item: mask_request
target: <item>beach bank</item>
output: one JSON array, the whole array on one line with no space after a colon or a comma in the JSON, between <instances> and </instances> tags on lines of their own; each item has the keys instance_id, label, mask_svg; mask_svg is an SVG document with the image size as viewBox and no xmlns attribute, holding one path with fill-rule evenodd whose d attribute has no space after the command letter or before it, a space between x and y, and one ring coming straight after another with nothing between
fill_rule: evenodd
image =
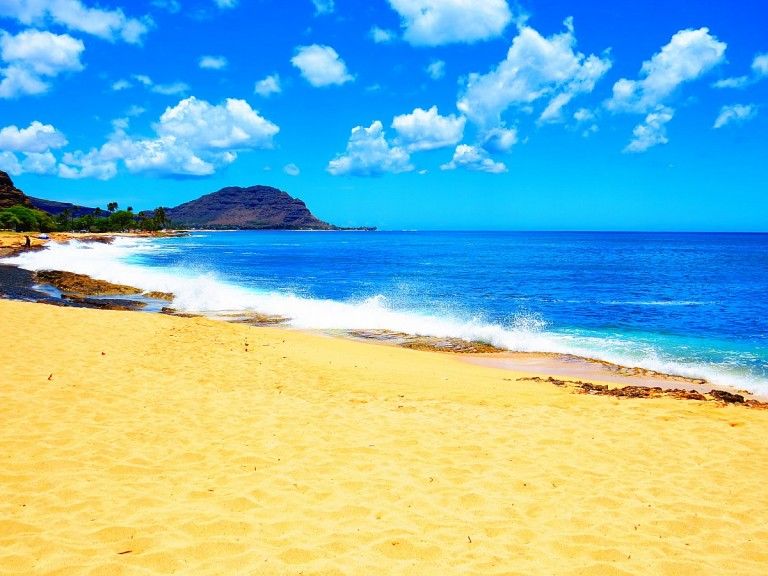
<instances>
[{"instance_id":1,"label":"beach bank","mask_svg":"<svg viewBox=\"0 0 768 576\"><path fill-rule=\"evenodd\" d=\"M451 355L407 350L282 330L152 314L74 309L0 300L4 345L0 351L0 442L4 448L0 488L0 572L10 574L236 574L762 574L768 557L763 545L768 533L767 447L768 411L697 401L596 397L522 378L547 377L468 364Z\"/></svg>"}]
</instances>

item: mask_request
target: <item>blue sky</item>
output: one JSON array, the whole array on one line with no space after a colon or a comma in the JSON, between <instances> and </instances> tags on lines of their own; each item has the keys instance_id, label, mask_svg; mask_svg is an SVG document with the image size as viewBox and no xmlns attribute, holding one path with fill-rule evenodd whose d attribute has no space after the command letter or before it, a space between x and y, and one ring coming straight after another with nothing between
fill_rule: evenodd
<instances>
[{"instance_id":1,"label":"blue sky","mask_svg":"<svg viewBox=\"0 0 768 576\"><path fill-rule=\"evenodd\" d=\"M764 0L688 2L505 0L131 0L0 0L0 164L29 195L104 207L109 200L138 209L175 205L228 185L271 184L303 199L317 216L340 225L373 225L388 229L737 230L768 231L768 35L765 31L768 9Z\"/></svg>"}]
</instances>

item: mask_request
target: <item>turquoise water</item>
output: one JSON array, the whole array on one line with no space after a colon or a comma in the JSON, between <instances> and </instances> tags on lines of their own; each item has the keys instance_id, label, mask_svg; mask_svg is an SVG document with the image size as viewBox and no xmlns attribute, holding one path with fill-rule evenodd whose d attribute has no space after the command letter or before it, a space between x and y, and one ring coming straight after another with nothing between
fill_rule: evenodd
<instances>
[{"instance_id":1,"label":"turquoise water","mask_svg":"<svg viewBox=\"0 0 768 576\"><path fill-rule=\"evenodd\" d=\"M571 353L768 392L768 234L743 234L430 232L199 232L187 237L151 240L123 240L111 246L90 247L87 261L82 255L83 246L63 247L55 256L57 262L95 276L177 293L175 308L208 313L250 310L290 317L292 324L300 328L339 329L381 328L419 334L483 340L511 350ZM28 267L41 266L30 253Z\"/></svg>"}]
</instances>

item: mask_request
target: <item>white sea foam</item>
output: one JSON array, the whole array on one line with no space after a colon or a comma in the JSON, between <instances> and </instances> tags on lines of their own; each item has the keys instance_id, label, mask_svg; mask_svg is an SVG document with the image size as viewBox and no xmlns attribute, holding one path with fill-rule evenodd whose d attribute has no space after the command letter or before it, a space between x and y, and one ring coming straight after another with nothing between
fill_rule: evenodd
<instances>
[{"instance_id":1,"label":"white sea foam","mask_svg":"<svg viewBox=\"0 0 768 576\"><path fill-rule=\"evenodd\" d=\"M289 324L295 328L348 330L379 329L426 336L459 338L471 341L483 341L511 351L560 353L595 358L618 364L696 378L705 378L712 383L748 389L768 395L768 381L749 374L739 366L683 362L665 354L652 344L619 337L591 336L580 333L551 330L539 315L518 313L503 324L491 323L481 318L452 313L434 308L412 309L380 293L355 302L302 297L295 294L263 290L226 281L210 271L195 267L165 268L146 267L131 262L131 258L146 252L174 250L175 248L146 239L118 238L111 244L71 242L65 245L51 244L46 250L22 253L4 261L29 270L65 270L120 284L127 284L149 291L172 292L175 296L172 306L178 310L215 316L226 313L251 311L290 318Z\"/></svg>"}]
</instances>

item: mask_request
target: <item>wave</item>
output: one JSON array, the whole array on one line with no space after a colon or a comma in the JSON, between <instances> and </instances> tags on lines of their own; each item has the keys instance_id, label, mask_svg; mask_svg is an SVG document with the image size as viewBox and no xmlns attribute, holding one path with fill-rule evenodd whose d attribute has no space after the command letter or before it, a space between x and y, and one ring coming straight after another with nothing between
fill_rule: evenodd
<instances>
[{"instance_id":1,"label":"wave","mask_svg":"<svg viewBox=\"0 0 768 576\"><path fill-rule=\"evenodd\" d=\"M152 240L119 237L111 244L71 242L67 244L51 244L46 250L23 253L4 261L29 270L57 269L88 275L94 278L137 287L147 291L172 292L175 296L172 306L181 311L216 316L233 313L254 312L288 318L290 326L301 329L328 330L386 330L416 335L486 342L500 348L518 352L543 352L565 354L597 359L617 364L694 378L703 378L714 383L768 394L768 380L752 373L735 358L709 362L701 360L683 360L664 350L663 343L629 337L624 334L597 334L553 329L541 316L531 313L517 313L502 324L489 322L481 316L463 314L422 303L418 308L390 296L378 294L356 300L344 301L306 297L287 292L266 290L233 282L202 266L166 267L162 268L143 266L135 261L146 253L166 253L183 249ZM686 303L648 302L647 305L690 305Z\"/></svg>"}]
</instances>

